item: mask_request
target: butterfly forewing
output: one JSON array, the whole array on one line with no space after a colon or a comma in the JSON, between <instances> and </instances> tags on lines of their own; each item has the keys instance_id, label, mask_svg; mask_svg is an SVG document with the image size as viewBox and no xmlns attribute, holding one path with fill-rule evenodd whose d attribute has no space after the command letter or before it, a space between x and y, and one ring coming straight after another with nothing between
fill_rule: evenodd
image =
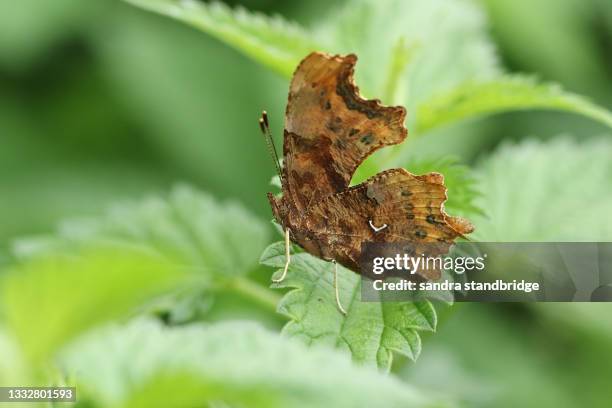
<instances>
[{"instance_id":1,"label":"butterfly forewing","mask_svg":"<svg viewBox=\"0 0 612 408\"><path fill-rule=\"evenodd\" d=\"M322 198L347 188L356 169L367 156L380 147L399 143L405 139L407 132L403 125L405 114L404 107L384 107L376 100L363 100L353 82L353 72L357 56L332 56L316 52L306 57L298 67L291 82L284 134L284 172L288 193L297 209L302 210Z\"/></svg>"}]
</instances>

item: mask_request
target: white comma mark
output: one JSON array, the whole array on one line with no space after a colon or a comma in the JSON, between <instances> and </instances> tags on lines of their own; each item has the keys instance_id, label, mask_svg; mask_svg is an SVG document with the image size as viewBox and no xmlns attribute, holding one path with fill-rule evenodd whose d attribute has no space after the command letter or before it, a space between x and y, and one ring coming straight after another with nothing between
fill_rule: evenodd
<instances>
[{"instance_id":1,"label":"white comma mark","mask_svg":"<svg viewBox=\"0 0 612 408\"><path fill-rule=\"evenodd\" d=\"M373 224L371 220L368 220L370 226L373 230L373 231L377 233L386 228L387 228L387 224L383 224L381 227L377 227L374 225Z\"/></svg>"}]
</instances>

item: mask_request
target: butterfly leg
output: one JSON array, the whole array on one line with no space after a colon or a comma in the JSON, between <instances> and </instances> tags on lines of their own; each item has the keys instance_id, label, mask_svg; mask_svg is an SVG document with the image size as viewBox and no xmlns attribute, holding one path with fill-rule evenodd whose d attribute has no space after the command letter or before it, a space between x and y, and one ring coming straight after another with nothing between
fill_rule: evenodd
<instances>
[{"instance_id":1,"label":"butterfly leg","mask_svg":"<svg viewBox=\"0 0 612 408\"><path fill-rule=\"evenodd\" d=\"M334 280L335 298L339 311L344 315L348 314L347 313L345 309L343 307L340 301L338 283L338 266L336 260L331 260L334 265Z\"/></svg>"},{"instance_id":2,"label":"butterfly leg","mask_svg":"<svg viewBox=\"0 0 612 408\"><path fill-rule=\"evenodd\" d=\"M278 283L282 282L285 278L287 274L288 269L290 262L290 230L287 228L285 231L285 253L286 261L284 267L283 273L280 277L276 279L272 279L273 282Z\"/></svg>"}]
</instances>

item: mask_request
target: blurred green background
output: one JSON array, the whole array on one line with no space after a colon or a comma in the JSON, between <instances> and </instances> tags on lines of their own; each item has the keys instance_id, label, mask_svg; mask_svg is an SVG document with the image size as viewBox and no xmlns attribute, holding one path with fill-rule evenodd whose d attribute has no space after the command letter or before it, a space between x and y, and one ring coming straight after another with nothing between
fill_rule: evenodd
<instances>
[{"instance_id":1,"label":"blurred green background","mask_svg":"<svg viewBox=\"0 0 612 408\"><path fill-rule=\"evenodd\" d=\"M262 108L270 112L275 136L280 136L288 81L212 37L164 17L148 13L118 1L46 0L0 0L0 252L7 250L14 239L27 235L49 233L61 219L99 214L108 204L166 190L180 180L220 198L235 198L265 221L271 217L265 193L274 170L256 123ZM610 406L612 369L612 309L606 305L518 305L466 304L443 310L439 332L427 338L419 361L396 369L402 379L470 406L539 407ZM480 0L477 4L488 22L487 30L506 71L534 73L539 78L560 83L568 90L587 96L600 105L612 110L612 2L605 0ZM415 152L430 155L454 154L467 164L478 164L504 143L528 138L544 141L563 134L577 145L609 137L610 130L583 117L551 112L508 113L448 128L414 142ZM249 0L228 2L312 26L346 3L341 1L292 2L277 0ZM610 200L597 208L603 224L610 224ZM603 176L601 188L609 191L612 185L611 172ZM564 166L561 158L551 161L550 166ZM231 304L235 299L221 297L221 304ZM577 239L589 239L588 230ZM456 67L448 65L442 68L451 72ZM572 239L571 232L561 238Z\"/></svg>"}]
</instances>

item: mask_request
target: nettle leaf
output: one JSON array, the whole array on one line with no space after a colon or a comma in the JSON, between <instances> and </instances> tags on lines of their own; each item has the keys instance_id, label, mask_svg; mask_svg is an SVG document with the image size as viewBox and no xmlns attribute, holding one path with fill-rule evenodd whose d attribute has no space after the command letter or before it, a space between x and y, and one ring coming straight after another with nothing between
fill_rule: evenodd
<instances>
[{"instance_id":1,"label":"nettle leaf","mask_svg":"<svg viewBox=\"0 0 612 408\"><path fill-rule=\"evenodd\" d=\"M416 133L424 133L434 128L467 119L503 112L534 109L556 110L579 114L612 127L612 113L580 96L564 91L560 86L553 84L539 84L532 78L520 76L508 76L486 82L469 82L455 88L448 92L440 94L426 101L418 107L417 120L415 129Z\"/></svg>"},{"instance_id":2,"label":"nettle leaf","mask_svg":"<svg viewBox=\"0 0 612 408\"><path fill-rule=\"evenodd\" d=\"M100 246L82 251L77 255L45 255L11 268L0 281L0 308L5 325L16 338L24 354L32 362L41 363L63 344L81 332L103 322L124 316L149 299L186 283L179 269L167 259L143 249L109 245L105 247Z\"/></svg>"},{"instance_id":3,"label":"nettle leaf","mask_svg":"<svg viewBox=\"0 0 612 408\"><path fill-rule=\"evenodd\" d=\"M105 217L64 223L56 236L18 241L13 250L18 261L0 280L0 312L10 330L14 332L28 357L39 360L49 356L60 346L79 333L101 323L126 316L155 298L187 288L204 288L237 280L257 265L257 260L268 237L267 227L236 203L218 203L210 197L185 186L174 188L168 199L152 197L140 203L119 205L112 208Z\"/></svg>"},{"instance_id":4,"label":"nettle leaf","mask_svg":"<svg viewBox=\"0 0 612 408\"><path fill-rule=\"evenodd\" d=\"M180 265L211 279L244 275L254 267L268 237L268 231L265 224L236 202L218 202L210 196L183 185L174 188L167 198L152 196L139 202L113 205L103 217L71 220L61 224L56 234L50 237L28 238L15 241L13 251L18 258L25 259L44 251L62 249L66 250L77 249L82 245L90 245L97 242L114 242L144 246L175 260Z\"/></svg>"},{"instance_id":5,"label":"nettle leaf","mask_svg":"<svg viewBox=\"0 0 612 408\"><path fill-rule=\"evenodd\" d=\"M312 37L309 33L295 24L288 22L277 15L271 18L259 13L249 12L241 8L233 10L224 4L219 2L205 3L194 0L124 0L131 4L182 21L214 36L241 51L255 60L285 76L290 76L301 59L310 52L323 49Z\"/></svg>"},{"instance_id":6,"label":"nettle leaf","mask_svg":"<svg viewBox=\"0 0 612 408\"><path fill-rule=\"evenodd\" d=\"M612 205L612 188L610 182L612 178L612 143L608 140L594 140L578 143L567 138L560 138L549 142L525 141L515 145L505 145L478 166L477 173L480 182L479 186L483 194L477 201L478 206L486 209L487 216L473 218L476 228L474 239L485 241L612 241L612 224L609 220L608 214Z\"/></svg>"},{"instance_id":7,"label":"nettle leaf","mask_svg":"<svg viewBox=\"0 0 612 408\"><path fill-rule=\"evenodd\" d=\"M282 330L286 335L303 339L307 344L325 344L345 350L351 354L354 361L368 365L375 364L383 370L389 370L394 351L416 361L421 349L421 341L418 331L435 331L437 319L433 305L429 302L360 302L361 277L355 273L340 266L338 281L341 301L347 312L346 316L340 313L336 305L333 284L333 264L319 259L306 253L298 253L291 256L291 262L287 277L283 282L274 286L281 288L291 288L278 305L278 311L292 319ZM271 245L262 254L261 263L274 268L282 268L285 262L284 243L280 242ZM279 270L275 276L283 272Z\"/></svg>"},{"instance_id":8,"label":"nettle leaf","mask_svg":"<svg viewBox=\"0 0 612 408\"><path fill-rule=\"evenodd\" d=\"M189 406L205 406L212 402L238 406L261 407L310 407L314 406L359 407L383 406L390 407L412 407L433 406L434 401L406 384L365 367L356 367L344 356L327 348L316 347L308 348L301 343L267 331L252 323L240 322L222 323L209 326L197 325L168 328L153 321L139 320L124 326L115 326L89 335L67 348L60 359L66 371L75 375L81 394L80 399L100 401L99 406L112 407Z\"/></svg>"}]
</instances>

